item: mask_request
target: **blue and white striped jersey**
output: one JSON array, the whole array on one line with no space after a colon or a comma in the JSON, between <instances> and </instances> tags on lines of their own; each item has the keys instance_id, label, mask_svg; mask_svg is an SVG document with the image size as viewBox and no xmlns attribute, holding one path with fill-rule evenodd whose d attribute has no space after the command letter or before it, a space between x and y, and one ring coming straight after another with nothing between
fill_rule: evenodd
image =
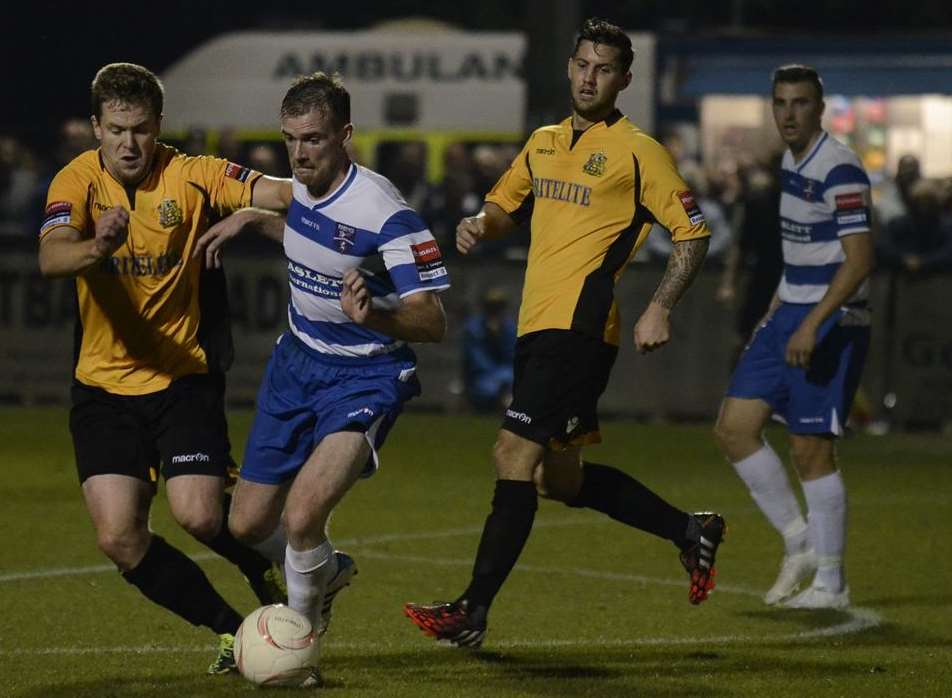
<instances>
[{"instance_id":1,"label":"blue and white striped jersey","mask_svg":"<svg viewBox=\"0 0 952 698\"><path fill-rule=\"evenodd\" d=\"M352 163L343 183L320 201L310 196L305 185L296 179L292 181L293 200L288 211L284 237L284 248L288 263L290 294L288 313L290 331L310 348L326 354L350 357L377 357L395 351L406 343L351 322L342 310L340 303L342 278L348 270L359 267L366 277L374 308L392 310L399 306L400 298L422 291L440 291L449 287L449 278L436 242L423 220L410 208L391 182L381 175Z\"/></svg>"},{"instance_id":2,"label":"blue and white striped jersey","mask_svg":"<svg viewBox=\"0 0 952 698\"><path fill-rule=\"evenodd\" d=\"M791 303L816 303L824 296L834 275L845 258L840 238L847 235L868 232L870 228L870 182L858 158L853 151L823 131L815 145L799 164L794 163L791 150L785 152L781 167L782 194L780 205L780 224L784 265L783 275L778 291L779 300ZM868 282L864 281L849 302L853 303L866 300L868 293Z\"/></svg>"}]
</instances>

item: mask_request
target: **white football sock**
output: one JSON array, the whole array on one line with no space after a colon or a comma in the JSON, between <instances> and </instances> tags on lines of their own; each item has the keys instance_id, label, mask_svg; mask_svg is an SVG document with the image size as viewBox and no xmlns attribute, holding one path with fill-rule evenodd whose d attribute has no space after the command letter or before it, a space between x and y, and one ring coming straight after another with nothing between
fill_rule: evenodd
<instances>
[{"instance_id":1,"label":"white football sock","mask_svg":"<svg viewBox=\"0 0 952 698\"><path fill-rule=\"evenodd\" d=\"M781 461L769 444L765 443L763 448L732 465L747 486L753 499L771 524L781 535L784 540L786 555L802 552L808 548L808 527Z\"/></svg>"},{"instance_id":2,"label":"white football sock","mask_svg":"<svg viewBox=\"0 0 952 698\"><path fill-rule=\"evenodd\" d=\"M287 545L287 537L283 526L279 524L269 537L262 541L251 546L255 550L274 563L284 566L285 556L285 552Z\"/></svg>"},{"instance_id":3,"label":"white football sock","mask_svg":"<svg viewBox=\"0 0 952 698\"><path fill-rule=\"evenodd\" d=\"M301 613L310 620L315 631L320 627L320 619L323 601L328 581L337 573L338 566L334 548L330 541L326 540L316 548L297 552L289 544L286 549L285 564L285 573L288 590L288 606Z\"/></svg>"},{"instance_id":4,"label":"white football sock","mask_svg":"<svg viewBox=\"0 0 952 698\"><path fill-rule=\"evenodd\" d=\"M818 568L814 583L832 592L841 592L845 585L843 565L846 531L846 513L847 507L845 487L840 472L836 471L830 474L814 480L803 481L802 485L807 503L810 532L816 551Z\"/></svg>"}]
</instances>

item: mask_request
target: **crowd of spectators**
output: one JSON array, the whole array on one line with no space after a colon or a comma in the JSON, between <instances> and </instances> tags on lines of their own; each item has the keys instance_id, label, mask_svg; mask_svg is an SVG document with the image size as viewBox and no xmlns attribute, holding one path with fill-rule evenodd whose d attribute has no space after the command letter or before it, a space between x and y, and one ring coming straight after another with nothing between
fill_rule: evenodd
<instances>
[{"instance_id":1,"label":"crowd of spectators","mask_svg":"<svg viewBox=\"0 0 952 698\"><path fill-rule=\"evenodd\" d=\"M665 140L712 231L707 267L721 270L715 299L733 311L736 357L766 310L782 270L777 220L780 196L779 153L761 161L752 157L722 160L714 166L704 166L684 151L676 140ZM428 177L427 146L423 141L382 142L372 158L352 147L353 160L372 165L391 180L427 222L447 258L456 258L455 229L461 218L478 213L486 193L519 152L516 144L451 142L442 149L442 178L434 183ZM907 154L900 159L895 172L874 193L874 221L878 268L900 277L914 277L952 270L952 178L938 179L923 177L917 157ZM54 174L76 156L98 145L88 119L65 120L47 149L35 148L9 135L0 134L0 244L34 240L42 219L47 188ZM512 317L505 314L505 304L516 305L516 298L487 300L481 297L472 308L466 303L458 309L467 320L463 350L467 367L460 388L472 408L496 410L508 400L510 351L514 336ZM212 154L239 162L272 176L290 176L287 160L281 141L247 141L228 129L211 132L196 128L168 141L188 154ZM477 247L472 256L477 261L488 258L525 259L529 243L529 231L523 229L504 240L487 242ZM632 263L662 265L671 252L668 232L656 225Z\"/></svg>"},{"instance_id":2,"label":"crowd of spectators","mask_svg":"<svg viewBox=\"0 0 952 698\"><path fill-rule=\"evenodd\" d=\"M776 283L780 272L779 235L763 234L776 230L779 193L778 160L728 160L707 168L686 154L676 138L665 140L713 232L707 261L724 269L717 300L737 308L737 337L745 337L762 313L760 301ZM443 149L442 181L427 181L427 145L422 141L383 142L374 157L374 166L400 189L410 205L423 215L447 256L455 255L454 233L461 217L478 213L484 196L519 151L513 143L451 143ZM880 268L913 275L952 269L952 179L929 179L922 176L917 158L907 154L899 160L895 176L887 179L875 196L877 253ZM76 155L97 144L87 119L69 119L62 124L56 139L45 152L28 146L13 136L0 135L0 239L33 235L41 220L46 189L53 175ZM243 141L229 128L212 133L195 127L171 142L188 154L216 154L274 176L289 176L288 164L280 141ZM524 259L530 241L527 229L505 239L480 245L474 256ZM667 231L655 225L635 262L664 263L672 246ZM366 155L355 149L351 153L357 162L368 162Z\"/></svg>"}]
</instances>

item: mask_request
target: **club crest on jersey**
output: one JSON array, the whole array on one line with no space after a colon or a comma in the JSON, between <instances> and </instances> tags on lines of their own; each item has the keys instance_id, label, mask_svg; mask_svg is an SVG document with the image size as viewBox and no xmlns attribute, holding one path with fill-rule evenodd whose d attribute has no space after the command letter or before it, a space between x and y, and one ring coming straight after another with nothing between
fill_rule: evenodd
<instances>
[{"instance_id":1,"label":"club crest on jersey","mask_svg":"<svg viewBox=\"0 0 952 698\"><path fill-rule=\"evenodd\" d=\"M158 206L159 219L160 223L163 227L173 227L183 223L184 219L182 211L176 201L172 199L164 199Z\"/></svg>"},{"instance_id":2,"label":"club crest on jersey","mask_svg":"<svg viewBox=\"0 0 952 698\"><path fill-rule=\"evenodd\" d=\"M338 223L336 233L334 237L338 251L342 253L346 253L348 249L354 245L356 233L356 229L350 226Z\"/></svg>"},{"instance_id":3,"label":"club crest on jersey","mask_svg":"<svg viewBox=\"0 0 952 698\"><path fill-rule=\"evenodd\" d=\"M807 179L804 184L802 189L802 193L804 200L811 201L815 199L816 191L816 185L814 181Z\"/></svg>"},{"instance_id":4,"label":"club crest on jersey","mask_svg":"<svg viewBox=\"0 0 952 698\"><path fill-rule=\"evenodd\" d=\"M588 160L583 167L584 172L593 176L602 176L605 171L607 160L607 156L604 152L599 151L590 155Z\"/></svg>"}]
</instances>

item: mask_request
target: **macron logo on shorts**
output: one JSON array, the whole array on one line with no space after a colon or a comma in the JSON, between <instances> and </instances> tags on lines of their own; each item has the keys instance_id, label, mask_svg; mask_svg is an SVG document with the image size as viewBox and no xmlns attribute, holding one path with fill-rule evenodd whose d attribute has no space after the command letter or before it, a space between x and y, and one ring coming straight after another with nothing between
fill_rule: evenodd
<instances>
[{"instance_id":1,"label":"macron logo on shorts","mask_svg":"<svg viewBox=\"0 0 952 698\"><path fill-rule=\"evenodd\" d=\"M171 460L172 464L199 462L210 462L210 457L207 453L198 452L196 453L188 454L184 454L173 456Z\"/></svg>"},{"instance_id":2,"label":"macron logo on shorts","mask_svg":"<svg viewBox=\"0 0 952 698\"><path fill-rule=\"evenodd\" d=\"M508 418L513 419L526 424L532 424L532 418L524 412L517 412L510 409L506 409L506 415Z\"/></svg>"}]
</instances>

